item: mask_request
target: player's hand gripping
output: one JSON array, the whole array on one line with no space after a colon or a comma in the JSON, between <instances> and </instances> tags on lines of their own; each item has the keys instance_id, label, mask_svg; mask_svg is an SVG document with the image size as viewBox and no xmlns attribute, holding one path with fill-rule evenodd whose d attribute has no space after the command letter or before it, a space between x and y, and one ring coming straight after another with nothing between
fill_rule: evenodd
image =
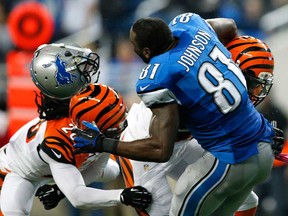
<instances>
[{"instance_id":1,"label":"player's hand gripping","mask_svg":"<svg viewBox=\"0 0 288 216\"><path fill-rule=\"evenodd\" d=\"M44 185L39 188L36 193L35 196L39 198L40 202L43 204L45 209L48 210L55 208L57 206L61 199L63 199L65 196L60 190L56 184L52 185Z\"/></svg>"},{"instance_id":2,"label":"player's hand gripping","mask_svg":"<svg viewBox=\"0 0 288 216\"><path fill-rule=\"evenodd\" d=\"M141 209L145 209L151 204L152 200L152 196L150 192L145 188L141 186L136 186L128 188L127 188L122 191L120 198L121 202L126 205L129 205L136 208Z\"/></svg>"},{"instance_id":3,"label":"player's hand gripping","mask_svg":"<svg viewBox=\"0 0 288 216\"><path fill-rule=\"evenodd\" d=\"M76 134L76 136L74 140L75 144L74 145L75 150L74 152L75 154L84 153L89 153L102 152L103 150L103 144L102 142L105 137L100 131L97 126L89 122L85 121L81 122L87 129L84 130L79 128L75 128L71 131Z\"/></svg>"},{"instance_id":4,"label":"player's hand gripping","mask_svg":"<svg viewBox=\"0 0 288 216\"><path fill-rule=\"evenodd\" d=\"M273 131L275 132L275 136L272 139L273 143L272 144L272 149L274 153L275 156L279 155L282 151L284 146L284 135L282 130L278 128L277 127L277 122L275 121L271 121L271 123L273 127Z\"/></svg>"}]
</instances>

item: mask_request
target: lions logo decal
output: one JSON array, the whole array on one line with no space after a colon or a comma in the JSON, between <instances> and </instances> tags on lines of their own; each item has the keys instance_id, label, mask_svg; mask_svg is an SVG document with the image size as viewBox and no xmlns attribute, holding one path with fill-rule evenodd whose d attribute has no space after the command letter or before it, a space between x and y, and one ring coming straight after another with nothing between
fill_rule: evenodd
<instances>
[{"instance_id":1,"label":"lions logo decal","mask_svg":"<svg viewBox=\"0 0 288 216\"><path fill-rule=\"evenodd\" d=\"M56 57L55 61L51 61L50 63L46 64L43 65L44 68L48 68L49 67L53 64L57 65L56 66L56 68L55 79L58 85L68 85L72 83L73 83L73 78L77 78L77 75L73 74L70 73L66 71L66 69L67 63L63 61L60 59L60 55L58 54Z\"/></svg>"}]
</instances>

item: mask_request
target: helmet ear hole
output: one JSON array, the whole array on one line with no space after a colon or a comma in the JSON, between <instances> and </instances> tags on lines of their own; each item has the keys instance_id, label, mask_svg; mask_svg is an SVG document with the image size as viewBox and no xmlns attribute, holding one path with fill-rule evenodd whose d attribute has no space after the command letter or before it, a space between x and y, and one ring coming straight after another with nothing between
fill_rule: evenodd
<instances>
[{"instance_id":1,"label":"helmet ear hole","mask_svg":"<svg viewBox=\"0 0 288 216\"><path fill-rule=\"evenodd\" d=\"M67 52L66 50L64 54L67 58L68 57L72 56L72 53L71 52L67 50Z\"/></svg>"}]
</instances>

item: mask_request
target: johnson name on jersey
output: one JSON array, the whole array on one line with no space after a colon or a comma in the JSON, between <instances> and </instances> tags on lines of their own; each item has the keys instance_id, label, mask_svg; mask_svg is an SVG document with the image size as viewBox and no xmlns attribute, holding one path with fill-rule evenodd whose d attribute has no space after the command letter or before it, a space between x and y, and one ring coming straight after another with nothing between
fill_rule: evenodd
<instances>
[{"instance_id":1,"label":"johnson name on jersey","mask_svg":"<svg viewBox=\"0 0 288 216\"><path fill-rule=\"evenodd\" d=\"M197 14L190 13L186 13L177 16L170 22L169 26L172 32L173 36L179 39L178 45L168 51L156 56L152 57L149 63L142 71L137 82L136 87L137 93L148 107L152 107L156 105L168 103L178 103L180 111L180 121L189 129L191 133L206 150L211 152L216 157L228 163L234 163L243 161L258 152L257 145L258 141L265 141L270 142L273 135L272 128L266 119L259 113L258 113L249 99L246 84L245 78L239 67L234 63L229 52L226 48L218 39L216 34L209 24Z\"/></svg>"}]
</instances>

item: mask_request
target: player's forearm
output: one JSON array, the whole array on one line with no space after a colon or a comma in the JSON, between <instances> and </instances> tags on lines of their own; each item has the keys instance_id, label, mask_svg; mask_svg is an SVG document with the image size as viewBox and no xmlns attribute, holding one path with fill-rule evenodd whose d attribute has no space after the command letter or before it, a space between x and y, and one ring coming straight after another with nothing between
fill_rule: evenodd
<instances>
[{"instance_id":1,"label":"player's forearm","mask_svg":"<svg viewBox=\"0 0 288 216\"><path fill-rule=\"evenodd\" d=\"M63 193L72 205L77 208L90 208L94 209L109 206L114 206L120 203L120 194L123 190L102 190L89 187L86 187L83 177L80 172L75 166L71 164L67 164L59 163L51 161L50 166L51 171L54 179L59 188Z\"/></svg>"},{"instance_id":2,"label":"player's forearm","mask_svg":"<svg viewBox=\"0 0 288 216\"><path fill-rule=\"evenodd\" d=\"M115 206L120 203L120 195L122 191L123 190L102 190L83 186L79 186L73 190L73 193L66 196L73 206L77 208L86 209L94 209L106 207Z\"/></svg>"},{"instance_id":3,"label":"player's forearm","mask_svg":"<svg viewBox=\"0 0 288 216\"><path fill-rule=\"evenodd\" d=\"M115 140L105 138L103 144L103 151L129 158L130 159L142 161L165 162L169 159L173 151L173 143L170 144L172 145L168 145L166 146L171 146L171 148L164 148L163 145L163 141L155 140L152 138L141 139L133 141L127 142L126 142Z\"/></svg>"},{"instance_id":4,"label":"player's forearm","mask_svg":"<svg viewBox=\"0 0 288 216\"><path fill-rule=\"evenodd\" d=\"M150 137L142 139L138 139L133 141L127 142L121 141L117 141L106 138L104 138L102 146L105 152L109 152L113 154L119 155L135 160L146 161L161 162L165 162L169 159L173 152L174 142L177 136L179 125L179 116L174 113L178 113L178 106L176 103L166 104L160 107L151 108L153 115L150 125L149 130Z\"/></svg>"}]
</instances>

